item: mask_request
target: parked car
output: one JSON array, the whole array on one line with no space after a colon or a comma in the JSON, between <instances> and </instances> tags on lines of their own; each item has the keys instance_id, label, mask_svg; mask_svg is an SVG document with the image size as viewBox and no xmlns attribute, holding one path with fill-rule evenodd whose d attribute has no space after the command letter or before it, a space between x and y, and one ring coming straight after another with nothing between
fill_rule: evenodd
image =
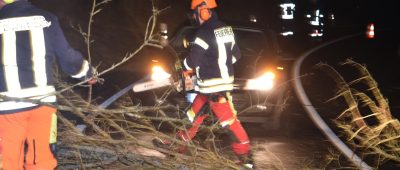
<instances>
[{"instance_id":1,"label":"parked car","mask_svg":"<svg viewBox=\"0 0 400 170\"><path fill-rule=\"evenodd\" d=\"M284 112L285 102L289 96L288 91L290 84L288 81L288 73L290 66L292 60L284 60L278 54L278 49L275 49L276 45L274 41L273 35L268 35L264 30L253 28L237 27L233 27L237 43L242 53L242 58L234 64L235 78L235 89L232 93L234 105L238 113L238 118L245 123L258 123L263 125L266 129L275 130L281 128L281 117ZM162 85L169 82L154 81L149 83L145 83L133 88L137 90L140 88L155 88L149 91L139 92L134 94L142 99L144 105L151 105L162 102L179 106L183 110L187 109L196 94L192 89L185 89L172 92L165 100L160 100L162 95L164 94L168 86ZM165 54L168 55L175 55L175 57L166 57L169 58L175 58L175 60L183 60L188 54L191 41L196 30L196 27L186 26L181 29L177 33L171 40ZM154 65L152 74L163 75L171 74L175 82L169 83L177 86L183 78L174 68L175 61L159 61L160 55L150 61ZM173 117L185 115L182 113L178 116L174 110L166 114Z\"/></svg>"},{"instance_id":2,"label":"parked car","mask_svg":"<svg viewBox=\"0 0 400 170\"><path fill-rule=\"evenodd\" d=\"M284 110L289 93L289 87L288 76L292 60L285 59L278 55L279 51L275 36L273 31L264 30L251 27L244 27L234 26L233 30L235 34L237 43L242 53L242 58L234 64L235 78L235 89L232 93L234 105L238 113L238 118L245 123L257 123L270 130L276 130L282 127L281 117L285 113ZM126 77L142 77L142 79L136 78L134 82L124 88L120 88L120 92L116 93L101 103L100 107L107 107L123 94L128 93L134 102L141 101L135 104L147 106L170 104L179 107L179 111L172 109L166 110L166 114L171 117L186 117L184 112L190 105L191 101L196 93L192 89L185 88L181 74L175 68L175 64L177 60L183 60L188 54L191 41L196 30L196 27L186 26L179 30L163 50L157 49L148 49L141 55L139 63L143 67L134 67ZM159 77L166 79L162 81L155 81L150 78ZM158 113L153 113L149 112L149 114L156 117ZM135 92L128 92L133 88ZM180 88L176 87L181 84Z\"/></svg>"}]
</instances>

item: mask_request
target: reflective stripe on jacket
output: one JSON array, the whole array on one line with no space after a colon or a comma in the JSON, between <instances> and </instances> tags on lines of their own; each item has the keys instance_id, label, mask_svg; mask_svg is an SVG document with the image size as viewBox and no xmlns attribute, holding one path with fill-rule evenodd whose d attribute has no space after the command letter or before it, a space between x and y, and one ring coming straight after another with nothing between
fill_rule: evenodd
<instances>
[{"instance_id":1,"label":"reflective stripe on jacket","mask_svg":"<svg viewBox=\"0 0 400 170\"><path fill-rule=\"evenodd\" d=\"M191 50L188 57L183 62L184 70L195 70L197 78L197 85L196 90L202 93L210 93L224 91L229 91L233 90L233 84L234 74L233 65L241 56L240 51L235 41L235 35L231 27L220 21L215 13L213 13L212 17L207 21L201 25L195 34L194 43L191 47Z\"/></svg>"}]
</instances>

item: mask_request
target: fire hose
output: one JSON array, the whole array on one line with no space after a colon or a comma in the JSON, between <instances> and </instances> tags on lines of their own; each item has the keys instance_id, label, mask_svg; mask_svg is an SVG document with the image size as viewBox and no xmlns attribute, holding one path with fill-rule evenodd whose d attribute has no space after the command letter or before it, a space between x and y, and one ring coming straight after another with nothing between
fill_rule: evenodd
<instances>
[{"instance_id":1,"label":"fire hose","mask_svg":"<svg viewBox=\"0 0 400 170\"><path fill-rule=\"evenodd\" d=\"M312 104L307 96L301 83L300 74L300 67L302 63L309 55L322 48L335 43L341 41L355 37L364 34L358 33L359 34L354 34L333 40L320 45L304 53L296 60L292 74L294 81L294 88L297 95L302 105L312 120L317 126L336 147L356 166L360 169L365 170L372 170L373 168L368 165L349 148L331 129L321 117Z\"/></svg>"}]
</instances>

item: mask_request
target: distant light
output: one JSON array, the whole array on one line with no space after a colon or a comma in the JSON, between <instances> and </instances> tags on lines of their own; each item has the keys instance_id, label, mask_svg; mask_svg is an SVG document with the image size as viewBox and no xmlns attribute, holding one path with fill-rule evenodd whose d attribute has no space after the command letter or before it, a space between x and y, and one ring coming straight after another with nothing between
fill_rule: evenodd
<instances>
[{"instance_id":1,"label":"distant light","mask_svg":"<svg viewBox=\"0 0 400 170\"><path fill-rule=\"evenodd\" d=\"M371 30L368 34L368 38L372 39L373 38L375 37L375 33L372 31Z\"/></svg>"},{"instance_id":2,"label":"distant light","mask_svg":"<svg viewBox=\"0 0 400 170\"><path fill-rule=\"evenodd\" d=\"M249 18L250 22L252 22L256 23L257 21L257 19L255 15L250 15Z\"/></svg>"},{"instance_id":3,"label":"distant light","mask_svg":"<svg viewBox=\"0 0 400 170\"><path fill-rule=\"evenodd\" d=\"M320 11L318 8L317 10L313 11L313 13L312 14L314 15L309 14L306 15L307 18L312 18L311 21L309 21L310 24L314 26L318 26L323 25L322 20L321 20L324 16Z\"/></svg>"},{"instance_id":4,"label":"distant light","mask_svg":"<svg viewBox=\"0 0 400 170\"><path fill-rule=\"evenodd\" d=\"M288 31L284 32L279 33L283 36L288 36L293 35L295 34L291 31Z\"/></svg>"},{"instance_id":5,"label":"distant light","mask_svg":"<svg viewBox=\"0 0 400 170\"><path fill-rule=\"evenodd\" d=\"M312 37L322 37L323 35L323 30L319 31L318 29L315 29L312 33L308 34Z\"/></svg>"},{"instance_id":6,"label":"distant light","mask_svg":"<svg viewBox=\"0 0 400 170\"><path fill-rule=\"evenodd\" d=\"M167 46L169 42L168 37L169 39L168 34L168 27L166 23L160 23L159 27L160 31L160 44L162 47L166 47Z\"/></svg>"},{"instance_id":7,"label":"distant light","mask_svg":"<svg viewBox=\"0 0 400 170\"><path fill-rule=\"evenodd\" d=\"M331 14L330 17L331 20L335 20L335 18L334 14Z\"/></svg>"},{"instance_id":8,"label":"distant light","mask_svg":"<svg viewBox=\"0 0 400 170\"><path fill-rule=\"evenodd\" d=\"M375 38L375 30L374 32L375 28L373 23L369 23L371 24L368 24L367 29L367 33L366 31L367 37L367 38L371 39Z\"/></svg>"},{"instance_id":9,"label":"distant light","mask_svg":"<svg viewBox=\"0 0 400 170\"><path fill-rule=\"evenodd\" d=\"M167 24L163 23L160 23L160 27L159 25L160 29L161 38L162 37L167 39L168 37L168 28Z\"/></svg>"},{"instance_id":10,"label":"distant light","mask_svg":"<svg viewBox=\"0 0 400 170\"><path fill-rule=\"evenodd\" d=\"M320 24L319 18L317 17L314 18L316 19L309 22L309 23L314 26L319 26Z\"/></svg>"},{"instance_id":11,"label":"distant light","mask_svg":"<svg viewBox=\"0 0 400 170\"><path fill-rule=\"evenodd\" d=\"M283 3L285 4L280 4L281 10L282 11L281 14L282 12L281 17L283 19L294 19L294 16L295 4L291 3Z\"/></svg>"},{"instance_id":12,"label":"distant light","mask_svg":"<svg viewBox=\"0 0 400 170\"><path fill-rule=\"evenodd\" d=\"M374 31L374 24L371 23L369 26L369 28L370 30Z\"/></svg>"},{"instance_id":13,"label":"distant light","mask_svg":"<svg viewBox=\"0 0 400 170\"><path fill-rule=\"evenodd\" d=\"M280 66L276 68L279 70L284 70L284 67Z\"/></svg>"}]
</instances>

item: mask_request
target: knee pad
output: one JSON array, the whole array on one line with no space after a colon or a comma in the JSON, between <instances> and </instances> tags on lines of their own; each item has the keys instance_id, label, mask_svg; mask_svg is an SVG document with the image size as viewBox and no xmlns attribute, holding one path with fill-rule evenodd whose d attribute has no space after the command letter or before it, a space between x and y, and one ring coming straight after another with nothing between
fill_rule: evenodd
<instances>
[{"instance_id":1,"label":"knee pad","mask_svg":"<svg viewBox=\"0 0 400 170\"><path fill-rule=\"evenodd\" d=\"M228 127L231 132L231 133L233 140L234 141L238 143L249 143L249 139L247 134L243 127L242 126L239 120L235 119L235 121L229 126Z\"/></svg>"},{"instance_id":2,"label":"knee pad","mask_svg":"<svg viewBox=\"0 0 400 170\"><path fill-rule=\"evenodd\" d=\"M236 142L232 143L231 147L232 147L233 152L237 155L241 155L248 154L250 149L250 146L248 141L246 142L240 142L242 143Z\"/></svg>"},{"instance_id":3,"label":"knee pad","mask_svg":"<svg viewBox=\"0 0 400 170\"><path fill-rule=\"evenodd\" d=\"M222 103L220 104L227 103L227 98L226 93L214 93L212 94L211 94L210 98L212 102L217 103Z\"/></svg>"}]
</instances>

